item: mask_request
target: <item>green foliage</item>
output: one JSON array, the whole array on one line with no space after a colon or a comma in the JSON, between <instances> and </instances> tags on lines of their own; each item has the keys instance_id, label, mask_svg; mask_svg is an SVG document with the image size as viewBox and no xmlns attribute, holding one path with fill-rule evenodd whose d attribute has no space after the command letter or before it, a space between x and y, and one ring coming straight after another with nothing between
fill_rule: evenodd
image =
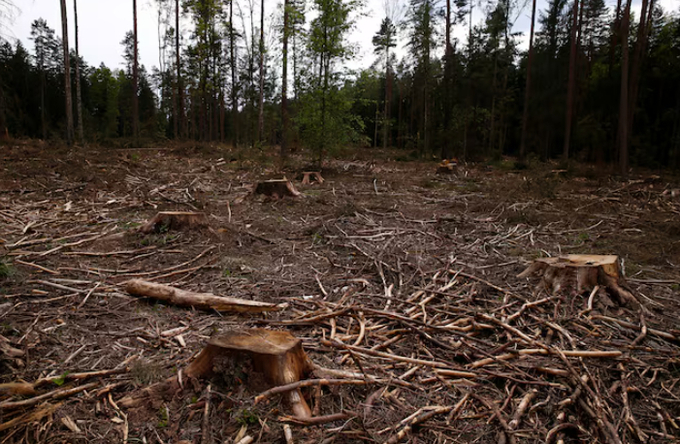
<instances>
[{"instance_id":1,"label":"green foliage","mask_svg":"<svg viewBox=\"0 0 680 444\"><path fill-rule=\"evenodd\" d=\"M66 371L59 377L53 380L53 383L58 386L62 386L64 384L69 373L70 372Z\"/></svg>"},{"instance_id":2,"label":"green foliage","mask_svg":"<svg viewBox=\"0 0 680 444\"><path fill-rule=\"evenodd\" d=\"M0 279L6 279L14 275L15 273L15 269L13 265L5 258L4 257L0 257Z\"/></svg>"},{"instance_id":3,"label":"green foliage","mask_svg":"<svg viewBox=\"0 0 680 444\"><path fill-rule=\"evenodd\" d=\"M248 409L244 409L240 412L240 416L237 418L237 422L241 425L246 426L258 424L259 420L258 415L254 412Z\"/></svg>"}]
</instances>

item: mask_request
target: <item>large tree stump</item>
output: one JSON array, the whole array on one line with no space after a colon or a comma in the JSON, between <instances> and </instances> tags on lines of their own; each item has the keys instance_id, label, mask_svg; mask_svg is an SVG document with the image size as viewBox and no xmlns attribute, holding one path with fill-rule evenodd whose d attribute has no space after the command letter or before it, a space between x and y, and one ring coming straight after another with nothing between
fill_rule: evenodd
<instances>
[{"instance_id":1,"label":"large tree stump","mask_svg":"<svg viewBox=\"0 0 680 444\"><path fill-rule=\"evenodd\" d=\"M187 228L200 228L209 226L205 213L195 212L158 212L154 217L138 229L139 232L144 234L157 233L168 230L175 230Z\"/></svg>"},{"instance_id":2,"label":"large tree stump","mask_svg":"<svg viewBox=\"0 0 680 444\"><path fill-rule=\"evenodd\" d=\"M250 329L252 330L233 331L211 338L207 345L185 371L186 376L198 378L209 376L213 371L215 358L222 356L237 360L246 358L252 360L254 371L262 373L266 382L274 386L285 385L299 381L313 370L313 366L302 348L301 340L286 332L261 329ZM299 389L285 393L286 399L295 415L301 418L311 418L311 412Z\"/></svg>"},{"instance_id":3,"label":"large tree stump","mask_svg":"<svg viewBox=\"0 0 680 444\"><path fill-rule=\"evenodd\" d=\"M312 181L313 180L319 184L323 184L324 180L320 172L303 172L302 186L303 185L310 185Z\"/></svg>"},{"instance_id":4,"label":"large tree stump","mask_svg":"<svg viewBox=\"0 0 680 444\"><path fill-rule=\"evenodd\" d=\"M579 294L593 290L597 286L601 287L621 305L640 306L637 298L625 287L625 283L620 271L619 260L616 255L567 255L565 256L537 259L528 268L517 276L521 278L538 275L542 277L540 286L553 294L558 292L573 291Z\"/></svg>"},{"instance_id":5,"label":"large tree stump","mask_svg":"<svg viewBox=\"0 0 680 444\"><path fill-rule=\"evenodd\" d=\"M180 306L194 307L200 309L212 310L243 313L256 313L280 310L284 305L219 296L209 293L199 293L182 290L174 287L136 279L125 282L125 290L129 293L136 296L152 298L168 303Z\"/></svg>"},{"instance_id":6,"label":"large tree stump","mask_svg":"<svg viewBox=\"0 0 680 444\"><path fill-rule=\"evenodd\" d=\"M278 180L269 180L258 183L258 184L255 190L255 194L259 194L271 197L276 199L286 197L290 197L297 198L302 194L295 189L294 185L287 179L280 179Z\"/></svg>"}]
</instances>

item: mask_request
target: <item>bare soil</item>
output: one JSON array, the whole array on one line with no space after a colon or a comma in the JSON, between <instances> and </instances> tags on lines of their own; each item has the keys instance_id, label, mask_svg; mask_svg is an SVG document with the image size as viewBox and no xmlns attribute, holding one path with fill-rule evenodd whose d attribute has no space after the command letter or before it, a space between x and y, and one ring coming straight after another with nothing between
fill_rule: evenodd
<instances>
[{"instance_id":1,"label":"bare soil","mask_svg":"<svg viewBox=\"0 0 680 444\"><path fill-rule=\"evenodd\" d=\"M260 180L282 178L273 157L251 160L221 149L64 150L29 142L0 147L0 334L26 355L18 359L0 359L0 382L33 381L46 377L61 377L38 390L40 394L96 382L95 387L61 399L48 398L26 408L5 404L29 398L0 392L0 443L231 442L242 428L259 443L285 442L282 427L289 412L278 398L253 406L253 398L268 387L247 363L220 363L215 380L185 382L184 389L154 400L142 408L123 412L115 401L179 373L212 335L231 329L254 327L285 329L303 339L304 348L315 364L376 377L372 384L304 389L317 416L346 412L349 418L312 427L292 423L294 442L464 442L672 442L680 436L680 206L677 178L641 173L624 180L600 175L586 166L566 173L548 164L518 172L484 165L459 165L452 174L438 175L436 162L397 162L395 153L379 152L325 162L322 183L296 184L302 198L269 199L251 193ZM546 295L532 281L515 277L535 258L569 253L616 254L622 258L628 284L645 308L640 311L618 306L598 292L592 312L586 310L589 294ZM281 312L250 316L191 310L125 295L120 284L133 277L194 291L290 305ZM208 214L209 229L169 230L143 235L134 230L160 211L200 211ZM567 357L561 351L620 351L616 358ZM70 381L68 374L117 368L121 371L104 377ZM300 158L284 174L291 180L310 168ZM527 395L531 403L515 424L510 424ZM455 378L436 369L461 370L475 375ZM187 327L180 335L162 334L178 327ZM413 417L424 423L403 431ZM449 409L422 419L434 407ZM37 419L28 415L47 411Z\"/></svg>"}]
</instances>

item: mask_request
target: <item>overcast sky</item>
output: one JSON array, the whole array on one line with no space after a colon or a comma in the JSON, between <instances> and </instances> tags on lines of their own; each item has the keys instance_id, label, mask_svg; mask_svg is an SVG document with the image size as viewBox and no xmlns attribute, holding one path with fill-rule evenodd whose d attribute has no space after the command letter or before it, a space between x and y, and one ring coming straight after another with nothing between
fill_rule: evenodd
<instances>
[{"instance_id":1,"label":"overcast sky","mask_svg":"<svg viewBox=\"0 0 680 444\"><path fill-rule=\"evenodd\" d=\"M122 48L120 44L126 32L132 29L132 0L78 0L80 41L80 55L91 65L97 66L102 62L111 68L122 68ZM3 33L8 38L20 39L32 53L33 44L30 38L30 25L35 19L44 18L57 34L61 36L60 0L14 0L20 10L14 21ZM374 60L371 38L379 28L381 19L384 15L384 0L367 0L365 11L367 15L359 19L350 39L361 48L353 67L368 67ZM149 69L158 65L158 45L157 12L150 0L138 0L138 9L139 47L141 62ZM514 32L525 32L521 42L526 42L530 21L530 4L524 0L528 6L522 10L515 24ZM69 42L73 48L73 7L72 0L67 0L69 21ZM656 0L667 11L678 11L680 0ZM268 17L282 0L265 0L266 16ZM468 28L454 27L454 36L465 42ZM641 0L633 0L633 11L639 12ZM482 18L482 13L477 7L473 22ZM538 0L538 10L544 9L547 0ZM617 0L605 0L611 8ZM236 0L241 2L246 9L247 0ZM188 36L188 29L183 29L184 35ZM409 0L399 0L406 4ZM404 53L403 47L399 52Z\"/></svg>"}]
</instances>

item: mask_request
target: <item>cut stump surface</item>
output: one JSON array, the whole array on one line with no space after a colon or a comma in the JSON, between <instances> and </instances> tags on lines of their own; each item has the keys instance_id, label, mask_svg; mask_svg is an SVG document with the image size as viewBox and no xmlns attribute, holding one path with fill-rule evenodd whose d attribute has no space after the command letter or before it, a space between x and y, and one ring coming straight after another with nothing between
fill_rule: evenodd
<instances>
[{"instance_id":1,"label":"cut stump surface","mask_svg":"<svg viewBox=\"0 0 680 444\"><path fill-rule=\"evenodd\" d=\"M302 186L303 185L310 185L312 182L312 180L320 184L324 184L324 180L320 172L303 172Z\"/></svg>"},{"instance_id":2,"label":"cut stump surface","mask_svg":"<svg viewBox=\"0 0 680 444\"><path fill-rule=\"evenodd\" d=\"M571 291L581 293L593 290L597 286L606 289L608 294L615 298L620 305L640 306L637 298L626 288L620 269L618 256L612 255L567 255L563 256L538 259L519 275L520 278L539 275L542 277L541 286L552 293Z\"/></svg>"}]
</instances>

